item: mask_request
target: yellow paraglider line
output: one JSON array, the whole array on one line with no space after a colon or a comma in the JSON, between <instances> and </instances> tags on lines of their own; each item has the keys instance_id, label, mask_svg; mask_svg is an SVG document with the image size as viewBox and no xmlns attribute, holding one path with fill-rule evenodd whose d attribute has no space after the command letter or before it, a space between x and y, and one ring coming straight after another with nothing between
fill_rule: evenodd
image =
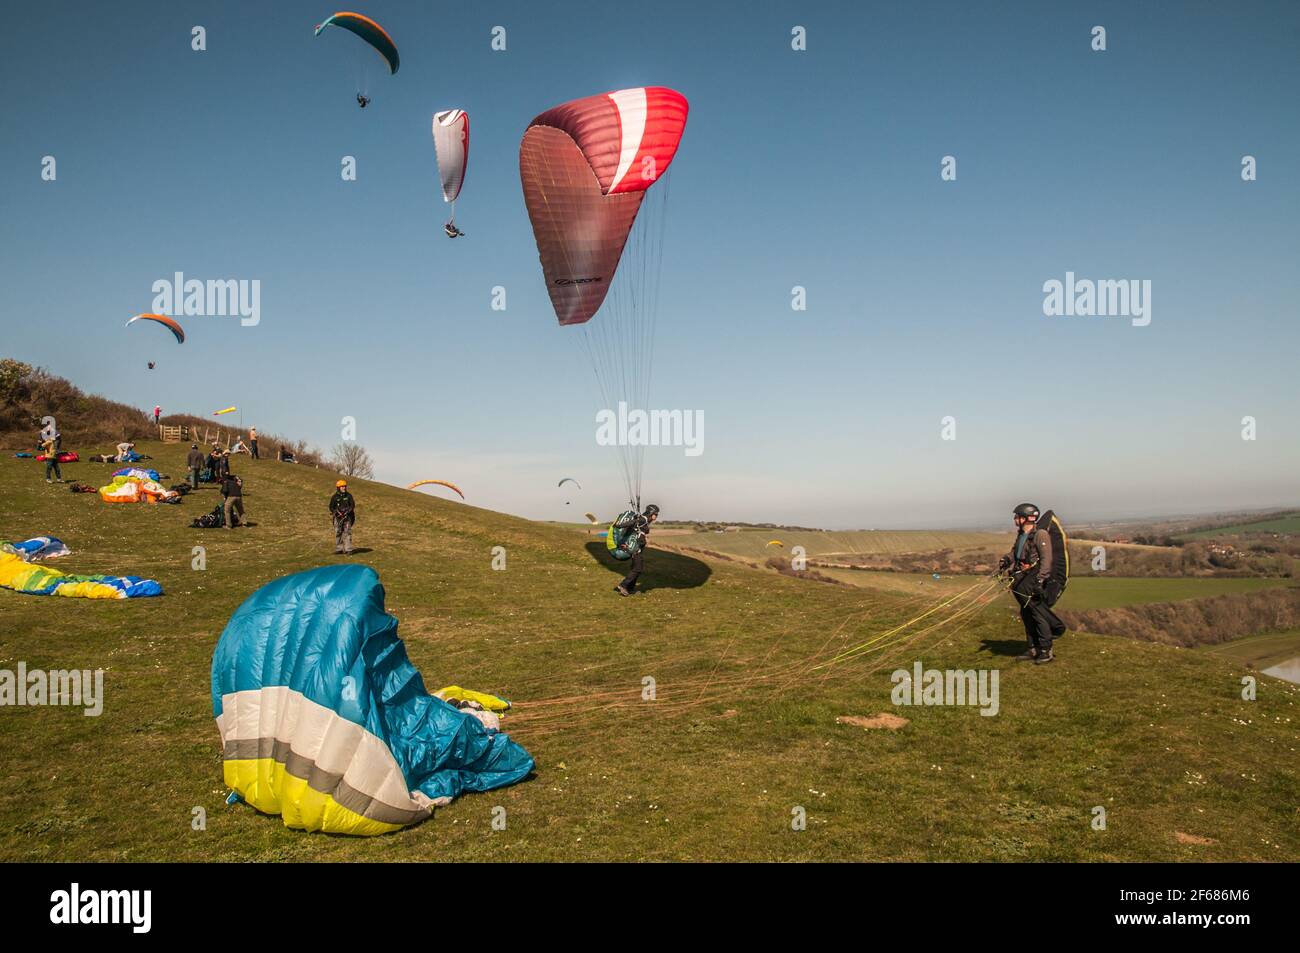
<instances>
[{"instance_id":1,"label":"yellow paraglider line","mask_svg":"<svg viewBox=\"0 0 1300 953\"><path fill-rule=\"evenodd\" d=\"M981 580L922 613L875 637L850 648L813 668L813 671L848 660L870 649L874 644L914 625L923 619L945 608L975 589L982 589L980 596L994 585L987 580Z\"/></svg>"}]
</instances>

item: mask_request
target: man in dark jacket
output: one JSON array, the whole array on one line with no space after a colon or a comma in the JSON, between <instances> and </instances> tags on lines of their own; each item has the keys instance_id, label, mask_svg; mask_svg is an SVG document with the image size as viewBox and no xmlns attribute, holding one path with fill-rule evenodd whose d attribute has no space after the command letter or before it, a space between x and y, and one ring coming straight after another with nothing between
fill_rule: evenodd
<instances>
[{"instance_id":1,"label":"man in dark jacket","mask_svg":"<svg viewBox=\"0 0 1300 953\"><path fill-rule=\"evenodd\" d=\"M633 551L630 571L615 588L622 596L631 596L636 590L637 582L643 569L644 561L644 550L651 526L658 519L659 507L654 504L649 504L635 522L627 538L636 542L630 547Z\"/></svg>"},{"instance_id":2,"label":"man in dark jacket","mask_svg":"<svg viewBox=\"0 0 1300 953\"><path fill-rule=\"evenodd\" d=\"M190 482L193 489L197 490L199 485L201 471L203 467L205 458L204 454L200 451L195 442L192 446L187 458L187 466L189 470L190 478Z\"/></svg>"},{"instance_id":3,"label":"man in dark jacket","mask_svg":"<svg viewBox=\"0 0 1300 953\"><path fill-rule=\"evenodd\" d=\"M236 524L236 514L241 525L243 521L244 509L242 502L242 482L235 474L227 472L222 481L221 488L224 504L225 527L232 530Z\"/></svg>"},{"instance_id":4,"label":"man in dark jacket","mask_svg":"<svg viewBox=\"0 0 1300 953\"><path fill-rule=\"evenodd\" d=\"M329 510L332 516L336 539L335 553L351 554L353 550L352 529L355 519L355 500L348 491L346 481L341 479L336 482L336 491L329 501Z\"/></svg>"},{"instance_id":5,"label":"man in dark jacket","mask_svg":"<svg viewBox=\"0 0 1300 953\"><path fill-rule=\"evenodd\" d=\"M1045 664L1054 660L1053 641L1067 630L1065 624L1051 609L1061 594L1058 584L1053 580L1054 555L1048 532L1036 532L1040 512L1034 504L1022 503L1014 509L1013 518L1019 531L1011 552L1002 557L999 568L1004 571L1011 570L1013 580L1011 591L1020 605L1020 615L1026 634L1029 649L1016 660L1033 661L1037 664Z\"/></svg>"}]
</instances>

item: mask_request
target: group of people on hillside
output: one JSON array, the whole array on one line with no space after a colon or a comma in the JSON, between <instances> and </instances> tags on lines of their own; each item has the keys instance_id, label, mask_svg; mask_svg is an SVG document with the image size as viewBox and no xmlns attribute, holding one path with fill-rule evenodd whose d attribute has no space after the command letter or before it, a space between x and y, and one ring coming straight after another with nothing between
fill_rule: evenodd
<instances>
[{"instance_id":1,"label":"group of people on hillside","mask_svg":"<svg viewBox=\"0 0 1300 953\"><path fill-rule=\"evenodd\" d=\"M1013 510L1013 519L1018 532L1011 551L1002 557L998 570L1011 576L1010 590L1018 601L1028 647L1017 659L1043 665L1055 660L1054 644L1068 629L1053 608L1062 595L1068 574L1068 555L1062 533L1060 543L1055 543L1050 527L1039 528L1041 513L1035 504L1022 503ZM225 528L232 529L245 523L245 511L242 499L243 480L230 471L230 456L245 452L253 459L259 459L256 427L249 430L249 445L244 445L242 434L228 451L215 444L207 455L192 443L187 459L190 486L197 491L206 467L211 481L220 485ZM632 541L629 571L615 588L622 597L635 594L644 565L644 550L652 526L659 518L659 506L651 504L638 514L626 538ZM352 532L356 519L356 502L345 479L339 479L328 505L335 534L336 554L350 555L354 550ZM42 432L39 446L45 458L46 483L63 482L58 456L61 450L62 435L57 432ZM129 462L136 448L133 442L125 441L117 445L117 462ZM278 459L292 461L292 455L280 445ZM155 420L160 414L160 408L155 407Z\"/></svg>"},{"instance_id":2,"label":"group of people on hillside","mask_svg":"<svg viewBox=\"0 0 1300 953\"><path fill-rule=\"evenodd\" d=\"M224 527L230 530L245 523L245 512L242 500L242 479L231 472L229 459L232 451L225 451L216 443L207 455L194 443L191 447L186 460L191 488L197 490L206 468L210 481L218 484L223 500Z\"/></svg>"}]
</instances>

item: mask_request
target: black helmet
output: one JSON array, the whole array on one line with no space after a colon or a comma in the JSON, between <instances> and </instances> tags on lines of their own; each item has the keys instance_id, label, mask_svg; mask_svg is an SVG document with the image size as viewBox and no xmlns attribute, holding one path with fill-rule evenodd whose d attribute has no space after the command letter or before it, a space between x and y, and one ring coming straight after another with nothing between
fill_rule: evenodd
<instances>
[{"instance_id":1,"label":"black helmet","mask_svg":"<svg viewBox=\"0 0 1300 953\"><path fill-rule=\"evenodd\" d=\"M661 510L656 504L648 504L645 509L643 515L648 517L653 516L657 516Z\"/></svg>"},{"instance_id":2,"label":"black helmet","mask_svg":"<svg viewBox=\"0 0 1300 953\"><path fill-rule=\"evenodd\" d=\"M1014 508L1013 513L1014 516L1029 518L1036 520L1040 514L1038 507L1034 504L1030 503L1021 503Z\"/></svg>"}]
</instances>

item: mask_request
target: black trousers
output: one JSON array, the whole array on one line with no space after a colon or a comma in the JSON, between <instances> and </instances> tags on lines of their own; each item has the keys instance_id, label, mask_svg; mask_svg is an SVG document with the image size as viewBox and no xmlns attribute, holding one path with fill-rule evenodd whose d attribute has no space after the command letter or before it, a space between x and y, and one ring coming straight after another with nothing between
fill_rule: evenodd
<instances>
[{"instance_id":1,"label":"black trousers","mask_svg":"<svg viewBox=\"0 0 1300 953\"><path fill-rule=\"evenodd\" d=\"M1065 633L1067 625L1051 610L1061 594L1061 587L1053 580L1044 583L1041 590L1037 590L1033 574L1027 572L1013 584L1012 591L1020 604L1020 615L1030 647L1045 651L1050 650L1054 640Z\"/></svg>"},{"instance_id":2,"label":"black trousers","mask_svg":"<svg viewBox=\"0 0 1300 953\"><path fill-rule=\"evenodd\" d=\"M628 592L635 591L638 579L643 569L644 551L639 551L631 557L631 569L620 583Z\"/></svg>"}]
</instances>

